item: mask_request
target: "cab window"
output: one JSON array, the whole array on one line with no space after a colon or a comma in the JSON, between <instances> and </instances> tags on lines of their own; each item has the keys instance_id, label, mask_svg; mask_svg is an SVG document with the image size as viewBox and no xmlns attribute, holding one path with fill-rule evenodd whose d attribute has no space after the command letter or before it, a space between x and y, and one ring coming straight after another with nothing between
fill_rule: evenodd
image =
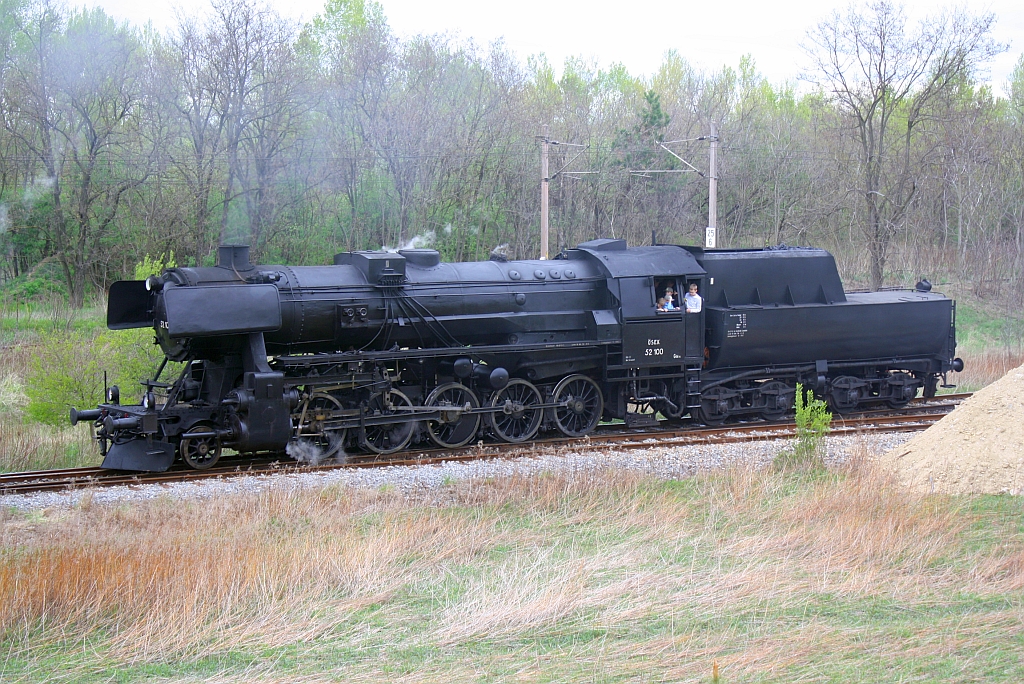
<instances>
[{"instance_id":1,"label":"cab window","mask_svg":"<svg viewBox=\"0 0 1024 684\"><path fill-rule=\"evenodd\" d=\"M654 296L656 304L656 309L659 314L672 313L679 313L681 304L681 301L677 285L678 280L673 278L663 278L654 280Z\"/></svg>"}]
</instances>

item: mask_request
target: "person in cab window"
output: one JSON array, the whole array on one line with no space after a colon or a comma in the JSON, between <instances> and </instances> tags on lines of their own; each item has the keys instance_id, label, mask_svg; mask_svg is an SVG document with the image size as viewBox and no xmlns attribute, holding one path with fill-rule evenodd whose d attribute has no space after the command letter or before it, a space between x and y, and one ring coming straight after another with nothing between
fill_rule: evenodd
<instances>
[{"instance_id":1,"label":"person in cab window","mask_svg":"<svg viewBox=\"0 0 1024 684\"><path fill-rule=\"evenodd\" d=\"M657 298L657 311L679 311L679 302L676 301L676 281L661 281L655 284L654 288Z\"/></svg>"},{"instance_id":2,"label":"person in cab window","mask_svg":"<svg viewBox=\"0 0 1024 684\"><path fill-rule=\"evenodd\" d=\"M676 295L673 286L669 285L666 289L665 294L665 310L670 311L677 310L678 308L675 297Z\"/></svg>"},{"instance_id":3,"label":"person in cab window","mask_svg":"<svg viewBox=\"0 0 1024 684\"><path fill-rule=\"evenodd\" d=\"M698 287L697 283L691 283L689 286L689 291L684 297L684 304L686 313L700 313L702 308L702 299L698 293Z\"/></svg>"}]
</instances>

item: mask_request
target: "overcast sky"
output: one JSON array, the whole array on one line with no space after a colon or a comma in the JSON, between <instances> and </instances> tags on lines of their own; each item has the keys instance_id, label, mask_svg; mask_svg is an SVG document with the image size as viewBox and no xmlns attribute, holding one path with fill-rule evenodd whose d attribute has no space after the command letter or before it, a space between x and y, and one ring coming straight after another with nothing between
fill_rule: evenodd
<instances>
[{"instance_id":1,"label":"overcast sky","mask_svg":"<svg viewBox=\"0 0 1024 684\"><path fill-rule=\"evenodd\" d=\"M800 46L808 29L836 9L845 7L849 2L836 0L791 0L783 3L766 0L714 0L707 2L652 0L641 2L602 2L598 0L520 0L504 2L481 0L380 0L392 28L402 37L419 33L448 33L484 46L500 38L524 61L528 55L542 53L558 68L568 56L581 56L603 67L622 62L633 75L648 75L656 70L666 52L673 49L698 67L716 70L725 65L736 67L743 54L752 54L760 71L772 82L795 81L806 61ZM994 38L1010 45L1009 51L989 64L989 81L1002 93L1007 77L1024 50L1024 0L997 0L963 3L973 12L993 12L997 17ZM141 24L151 21L160 30L173 26L176 7L188 13L202 12L208 5L207 0L88 0L105 8L110 14ZM270 0L282 15L304 21L321 11L325 0ZM919 1L904 3L912 20L935 11L936 3Z\"/></svg>"}]
</instances>

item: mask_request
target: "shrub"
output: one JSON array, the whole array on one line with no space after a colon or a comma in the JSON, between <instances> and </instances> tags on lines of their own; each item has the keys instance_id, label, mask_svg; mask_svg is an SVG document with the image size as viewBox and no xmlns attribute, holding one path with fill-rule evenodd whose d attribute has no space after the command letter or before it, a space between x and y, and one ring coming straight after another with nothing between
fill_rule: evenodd
<instances>
[{"instance_id":1,"label":"shrub","mask_svg":"<svg viewBox=\"0 0 1024 684\"><path fill-rule=\"evenodd\" d=\"M153 344L153 331L148 328L123 330L105 330L98 333L78 331L69 326L63 329L54 326L35 349L26 381L26 393L29 399L27 414L33 420L54 425L67 424L69 407L85 408L94 407L103 400L103 377L106 370L108 384L121 386L125 403L133 403L143 394L139 381L150 377L163 357L160 348ZM135 279L143 279L175 264L172 254L152 259L148 255L135 268Z\"/></svg>"},{"instance_id":2,"label":"shrub","mask_svg":"<svg viewBox=\"0 0 1024 684\"><path fill-rule=\"evenodd\" d=\"M797 430L796 444L792 447L781 451L776 458L774 464L779 469L794 467L823 467L822 454L823 439L830 430L832 415L828 412L826 402L815 398L812 392L805 392L804 387L798 382L795 398L795 422Z\"/></svg>"},{"instance_id":3,"label":"shrub","mask_svg":"<svg viewBox=\"0 0 1024 684\"><path fill-rule=\"evenodd\" d=\"M29 400L26 414L33 420L53 425L67 424L69 407L94 407L102 399L103 379L99 358L92 346L94 336L73 330L51 332L34 348L26 383L25 392Z\"/></svg>"},{"instance_id":4,"label":"shrub","mask_svg":"<svg viewBox=\"0 0 1024 684\"><path fill-rule=\"evenodd\" d=\"M154 345L152 330L146 329L104 331L96 335L78 331L62 331L47 335L43 342L35 348L26 381L25 392L29 400L27 414L33 420L54 425L67 424L69 407L86 408L94 407L103 400L103 377L106 370L108 384L120 385L125 402L135 402L142 393L140 380L151 376L162 357L159 347Z\"/></svg>"}]
</instances>

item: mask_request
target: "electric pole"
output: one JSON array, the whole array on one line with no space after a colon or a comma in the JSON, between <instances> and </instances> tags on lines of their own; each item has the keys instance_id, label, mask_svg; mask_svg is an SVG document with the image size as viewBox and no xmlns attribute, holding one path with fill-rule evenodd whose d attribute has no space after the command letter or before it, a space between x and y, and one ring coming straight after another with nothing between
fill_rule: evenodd
<instances>
[{"instance_id":1,"label":"electric pole","mask_svg":"<svg viewBox=\"0 0 1024 684\"><path fill-rule=\"evenodd\" d=\"M540 259L544 260L548 259L549 223L549 174L549 128L547 124L543 125L541 167L542 178L541 183L541 212L540 227L541 231L540 250Z\"/></svg>"},{"instance_id":2,"label":"electric pole","mask_svg":"<svg viewBox=\"0 0 1024 684\"><path fill-rule=\"evenodd\" d=\"M708 224L706 232L705 248L712 249L716 247L717 235L717 158L718 136L717 124L711 121L710 150L709 187L709 205Z\"/></svg>"},{"instance_id":3,"label":"electric pole","mask_svg":"<svg viewBox=\"0 0 1024 684\"><path fill-rule=\"evenodd\" d=\"M549 189L550 181L565 173L567 177L576 177L580 175L600 173L595 171L566 171L575 161L589 149L589 145L562 142L549 139L549 125L542 125L543 134L535 137L542 142L541 169L541 240L540 259L549 259ZM549 153L551 145L581 149L554 174L549 174Z\"/></svg>"}]
</instances>

